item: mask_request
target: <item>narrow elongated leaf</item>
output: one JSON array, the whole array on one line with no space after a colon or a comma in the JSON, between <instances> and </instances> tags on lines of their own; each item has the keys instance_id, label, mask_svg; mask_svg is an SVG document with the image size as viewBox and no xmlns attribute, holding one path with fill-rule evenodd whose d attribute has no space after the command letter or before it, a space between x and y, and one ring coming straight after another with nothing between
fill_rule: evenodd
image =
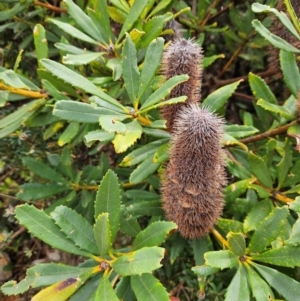
<instances>
[{"instance_id":1,"label":"narrow elongated leaf","mask_svg":"<svg viewBox=\"0 0 300 301\"><path fill-rule=\"evenodd\" d=\"M70 239L80 248L85 250L93 254L98 254L98 250L96 244L93 233L93 229L89 222L85 219L79 214L75 211L65 206L57 206L51 214L51 216L54 220L56 224L60 227L62 232Z\"/></svg>"},{"instance_id":2,"label":"narrow elongated leaf","mask_svg":"<svg viewBox=\"0 0 300 301\"><path fill-rule=\"evenodd\" d=\"M165 288L162 285L159 280L154 277L153 275L149 274L144 274L140 275L135 275L130 277L131 281L132 288L138 300L157 301L169 301L170 299L169 295Z\"/></svg>"},{"instance_id":3,"label":"narrow elongated leaf","mask_svg":"<svg viewBox=\"0 0 300 301\"><path fill-rule=\"evenodd\" d=\"M256 301L263 301L270 300L270 298L274 298L274 294L269 286L253 269L249 267L248 269L247 267L247 274L249 278L249 282L253 296L255 297Z\"/></svg>"},{"instance_id":4,"label":"narrow elongated leaf","mask_svg":"<svg viewBox=\"0 0 300 301\"><path fill-rule=\"evenodd\" d=\"M117 176L112 170L109 170L103 178L98 190L95 203L95 220L100 215L98 214L106 212L109 213L109 221L111 233L111 238L113 242L119 227L121 211L120 206L121 206L121 202L120 189Z\"/></svg>"},{"instance_id":5,"label":"narrow elongated leaf","mask_svg":"<svg viewBox=\"0 0 300 301\"><path fill-rule=\"evenodd\" d=\"M156 71L160 63L161 58L163 50L164 41L163 38L157 38L151 42L147 50L143 66L141 73L139 84L138 97L140 99L151 84L154 78L155 74Z\"/></svg>"},{"instance_id":6,"label":"narrow elongated leaf","mask_svg":"<svg viewBox=\"0 0 300 301\"><path fill-rule=\"evenodd\" d=\"M245 240L242 234L240 233L235 233L231 232L227 235L228 245L229 243L229 248L231 252L238 256L241 256L245 254L246 246Z\"/></svg>"},{"instance_id":7,"label":"narrow elongated leaf","mask_svg":"<svg viewBox=\"0 0 300 301\"><path fill-rule=\"evenodd\" d=\"M298 255L299 253L299 247L291 246L282 246L282 247L274 249L271 250L260 254L251 256L253 260L267 263L280 266L291 267L300 266L300 259Z\"/></svg>"},{"instance_id":8,"label":"narrow elongated leaf","mask_svg":"<svg viewBox=\"0 0 300 301\"><path fill-rule=\"evenodd\" d=\"M64 64L73 65L84 65L92 62L93 61L94 61L104 54L104 52L89 52L91 53L78 54L72 55L74 54L68 54L65 56L64 56L62 60Z\"/></svg>"},{"instance_id":9,"label":"narrow elongated leaf","mask_svg":"<svg viewBox=\"0 0 300 301\"><path fill-rule=\"evenodd\" d=\"M159 216L164 214L163 210L161 206L161 202L158 200L151 200L147 201L144 201L134 202L128 206L126 208L128 212L134 216L141 216L145 215L154 216Z\"/></svg>"},{"instance_id":10,"label":"narrow elongated leaf","mask_svg":"<svg viewBox=\"0 0 300 301\"><path fill-rule=\"evenodd\" d=\"M96 131L91 131L87 134L84 137L85 142L88 143L92 142L93 141L97 141L106 142L111 141L114 139L115 135L114 133L110 133L102 130L94 130Z\"/></svg>"},{"instance_id":11,"label":"narrow elongated leaf","mask_svg":"<svg viewBox=\"0 0 300 301\"><path fill-rule=\"evenodd\" d=\"M32 200L36 200L46 198L67 191L71 188L69 185L54 183L47 184L39 183L28 183L21 185L19 193L18 192L17 197L23 200L29 201Z\"/></svg>"},{"instance_id":12,"label":"narrow elongated leaf","mask_svg":"<svg viewBox=\"0 0 300 301\"><path fill-rule=\"evenodd\" d=\"M201 265L203 266L196 266L192 268L192 271L198 276L202 277L206 277L214 274L220 270L217 268L213 268L209 266L205 265Z\"/></svg>"},{"instance_id":13,"label":"narrow elongated leaf","mask_svg":"<svg viewBox=\"0 0 300 301\"><path fill-rule=\"evenodd\" d=\"M130 37L130 35L127 35L123 49L122 56L122 64L123 74L125 85L127 92L132 104L135 106L137 105L135 105L137 94L139 87L138 82L139 84L139 78L140 74L137 65L137 54L134 43L132 41Z\"/></svg>"},{"instance_id":14,"label":"narrow elongated leaf","mask_svg":"<svg viewBox=\"0 0 300 301\"><path fill-rule=\"evenodd\" d=\"M142 133L142 128L140 124L139 124L137 120L133 120L132 122L126 124L126 130L124 134L121 133L117 133L113 141L112 142L114 146L117 153L121 153L124 152L131 146L141 137Z\"/></svg>"},{"instance_id":15,"label":"narrow elongated leaf","mask_svg":"<svg viewBox=\"0 0 300 301\"><path fill-rule=\"evenodd\" d=\"M107 7L107 1L105 0L92 0L91 2L95 11L98 21L96 25L98 29L101 33L103 37L107 44L109 43L112 38L113 34L112 33L110 21L108 12Z\"/></svg>"},{"instance_id":16,"label":"narrow elongated leaf","mask_svg":"<svg viewBox=\"0 0 300 301\"><path fill-rule=\"evenodd\" d=\"M90 81L81 75L68 68L57 62L46 59L42 59L41 64L50 72L54 75L68 83L85 91L92 94L97 96L111 104L117 108L115 110L122 113L126 112L126 109L114 99L108 95L103 92L96 86Z\"/></svg>"},{"instance_id":17,"label":"narrow elongated leaf","mask_svg":"<svg viewBox=\"0 0 300 301\"><path fill-rule=\"evenodd\" d=\"M300 90L300 75L298 66L295 57L296 56L292 53L281 50L280 53L280 62L282 73L283 71L284 80L290 91L291 91L295 98L297 98Z\"/></svg>"},{"instance_id":18,"label":"narrow elongated leaf","mask_svg":"<svg viewBox=\"0 0 300 301\"><path fill-rule=\"evenodd\" d=\"M34 35L34 39L35 49L39 66L41 69L41 66L39 60L48 57L48 47L47 43L46 34L44 27L40 24L37 24L34 29L33 33Z\"/></svg>"},{"instance_id":19,"label":"narrow elongated leaf","mask_svg":"<svg viewBox=\"0 0 300 301\"><path fill-rule=\"evenodd\" d=\"M117 295L120 301L121 300L126 301L130 301L135 299L135 296L132 290L130 282L130 278L129 276L127 277L122 277L118 283L115 290Z\"/></svg>"},{"instance_id":20,"label":"narrow elongated leaf","mask_svg":"<svg viewBox=\"0 0 300 301\"><path fill-rule=\"evenodd\" d=\"M148 2L148 0L135 0L133 4L126 19L125 18L125 23L124 23L120 33L118 37L117 42L119 42L126 32L129 32L135 22L139 17L141 13L147 4Z\"/></svg>"},{"instance_id":21,"label":"narrow elongated leaf","mask_svg":"<svg viewBox=\"0 0 300 301\"><path fill-rule=\"evenodd\" d=\"M260 131L254 127L250 126L242 125L226 125L225 128L226 133L233 137L238 139L241 138L248 136L250 136Z\"/></svg>"},{"instance_id":22,"label":"narrow elongated leaf","mask_svg":"<svg viewBox=\"0 0 300 301\"><path fill-rule=\"evenodd\" d=\"M22 160L23 164L32 171L32 172L41 177L57 183L58 182L66 183L66 179L58 172L52 168L38 160L33 158L28 157L24 157Z\"/></svg>"},{"instance_id":23,"label":"narrow elongated leaf","mask_svg":"<svg viewBox=\"0 0 300 301\"><path fill-rule=\"evenodd\" d=\"M141 230L141 228L136 218L130 215L129 216L123 217L121 217L120 227L122 231L123 232L133 237L136 237L137 235Z\"/></svg>"},{"instance_id":24,"label":"narrow elongated leaf","mask_svg":"<svg viewBox=\"0 0 300 301\"><path fill-rule=\"evenodd\" d=\"M268 283L273 288L288 301L292 301L297 300L300 294L300 283L282 273L278 272L278 271L271 268L254 263L252 263L252 264L259 273Z\"/></svg>"},{"instance_id":25,"label":"narrow elongated leaf","mask_svg":"<svg viewBox=\"0 0 300 301\"><path fill-rule=\"evenodd\" d=\"M0 72L0 80L7 85L12 87L17 88L29 89L29 88L20 78L13 70L7 69L9 70L7 70Z\"/></svg>"},{"instance_id":26,"label":"narrow elongated leaf","mask_svg":"<svg viewBox=\"0 0 300 301\"><path fill-rule=\"evenodd\" d=\"M105 213L100 213L96 220L93 231L94 232L94 236L98 247L99 253L102 258L104 258L104 256L108 254L109 249L111 245L111 236L109 220L109 215L106 211Z\"/></svg>"},{"instance_id":27,"label":"narrow elongated leaf","mask_svg":"<svg viewBox=\"0 0 300 301\"><path fill-rule=\"evenodd\" d=\"M0 12L0 22L4 21L13 17L23 10L28 6L30 5L30 2L25 1L27 2L22 2L18 3L15 5L10 9L4 10Z\"/></svg>"},{"instance_id":28,"label":"narrow elongated leaf","mask_svg":"<svg viewBox=\"0 0 300 301\"><path fill-rule=\"evenodd\" d=\"M19 220L20 224L24 225L28 230L31 233L41 240L55 248L62 250L69 253L75 254L80 256L91 257L91 253L81 250L74 245L74 243L67 238L66 235L61 232L60 229L48 215L41 210L39 210L32 206L27 204L20 206L16 207L15 211L16 217Z\"/></svg>"},{"instance_id":29,"label":"narrow elongated leaf","mask_svg":"<svg viewBox=\"0 0 300 301\"><path fill-rule=\"evenodd\" d=\"M241 265L237 271L229 286L227 290L226 295L225 301L239 301L243 300L244 301L249 301L250 299L250 292L249 290L247 276L243 266Z\"/></svg>"},{"instance_id":30,"label":"narrow elongated leaf","mask_svg":"<svg viewBox=\"0 0 300 301\"><path fill-rule=\"evenodd\" d=\"M256 178L257 178L260 183L269 188L273 188L272 187L273 182L271 176L270 171L264 160L260 157L251 152L250 152L248 156L248 160L250 167L251 171Z\"/></svg>"},{"instance_id":31,"label":"narrow elongated leaf","mask_svg":"<svg viewBox=\"0 0 300 301\"><path fill-rule=\"evenodd\" d=\"M300 50L290 44L281 38L273 34L258 20L253 20L252 23L253 26L257 32L258 32L266 39L275 47L288 52L296 53L300 53Z\"/></svg>"},{"instance_id":32,"label":"narrow elongated leaf","mask_svg":"<svg viewBox=\"0 0 300 301\"><path fill-rule=\"evenodd\" d=\"M155 163L154 164L153 159L150 155L150 157L141 163L131 174L129 179L131 183L138 183L142 181L152 174L159 168L160 164L161 163Z\"/></svg>"},{"instance_id":33,"label":"narrow elongated leaf","mask_svg":"<svg viewBox=\"0 0 300 301\"><path fill-rule=\"evenodd\" d=\"M100 126L101 124L102 129L110 133L117 132L115 133L120 133L124 134L126 132L126 128L127 129L125 124L121 122L129 117L128 115L124 115L117 114L113 115L106 115L100 116L99 120Z\"/></svg>"},{"instance_id":34,"label":"narrow elongated leaf","mask_svg":"<svg viewBox=\"0 0 300 301\"><path fill-rule=\"evenodd\" d=\"M112 287L108 277L106 274L104 274L97 289L95 300L108 301L119 301L119 300L115 292Z\"/></svg>"},{"instance_id":35,"label":"narrow elongated leaf","mask_svg":"<svg viewBox=\"0 0 300 301\"><path fill-rule=\"evenodd\" d=\"M139 163L143 161L155 152L158 147L163 144L167 142L167 139L163 139L156 141L152 142L140 147L141 148L136 149L124 157L122 161L119 165L123 167L131 166Z\"/></svg>"},{"instance_id":36,"label":"narrow elongated leaf","mask_svg":"<svg viewBox=\"0 0 300 301\"><path fill-rule=\"evenodd\" d=\"M289 213L287 206L274 208L272 212L260 223L258 228L254 233L249 244L249 251L254 253L263 251L273 241L277 238L282 228Z\"/></svg>"},{"instance_id":37,"label":"narrow elongated leaf","mask_svg":"<svg viewBox=\"0 0 300 301\"><path fill-rule=\"evenodd\" d=\"M67 23L59 21L59 20L49 18L47 21L52 23L59 27L61 29L68 34L69 34L73 37L83 41L89 43L93 44L98 45L98 42L82 32L73 26Z\"/></svg>"},{"instance_id":38,"label":"narrow elongated leaf","mask_svg":"<svg viewBox=\"0 0 300 301\"><path fill-rule=\"evenodd\" d=\"M225 192L225 200L229 202L231 202L244 193L248 188L250 184L253 180L250 178L251 179L242 180L234 183L226 187Z\"/></svg>"},{"instance_id":39,"label":"narrow elongated leaf","mask_svg":"<svg viewBox=\"0 0 300 301\"><path fill-rule=\"evenodd\" d=\"M205 262L205 264L210 266L222 269L227 268L232 268L238 265L239 260L239 256L235 255L235 254L228 250L222 250L220 251L211 251L204 254Z\"/></svg>"},{"instance_id":40,"label":"narrow elongated leaf","mask_svg":"<svg viewBox=\"0 0 300 301\"><path fill-rule=\"evenodd\" d=\"M170 231L176 229L177 227L176 223L163 221L159 221L151 224L144 230L139 233L135 239L134 243L133 244L133 250L142 249L140 248L147 247L158 246L163 243L166 237Z\"/></svg>"},{"instance_id":41,"label":"narrow elongated leaf","mask_svg":"<svg viewBox=\"0 0 300 301\"><path fill-rule=\"evenodd\" d=\"M241 80L240 80L236 82L225 86L218 89L209 95L202 103L203 107L206 107L213 112L218 110L223 107L228 100L230 96L234 93L238 86L241 82Z\"/></svg>"},{"instance_id":42,"label":"narrow elongated leaf","mask_svg":"<svg viewBox=\"0 0 300 301\"><path fill-rule=\"evenodd\" d=\"M83 268L70 266L62 264L50 263L46 264L39 264L26 270L26 278L18 283L15 281L10 281L4 284L1 289L5 294L10 295L15 295L23 293L28 290L29 286L35 288L43 286L51 285L69 278L76 278L83 274L90 273L92 272L93 268Z\"/></svg>"},{"instance_id":43,"label":"narrow elongated leaf","mask_svg":"<svg viewBox=\"0 0 300 301\"><path fill-rule=\"evenodd\" d=\"M97 41L99 41L104 42L103 38L101 34L96 27L89 16L88 16L82 11L80 7L75 4L72 0L63 0L66 4L68 11L68 12L71 16L76 22L76 23L85 33L93 38Z\"/></svg>"},{"instance_id":44,"label":"narrow elongated leaf","mask_svg":"<svg viewBox=\"0 0 300 301\"><path fill-rule=\"evenodd\" d=\"M159 268L161 266L160 262L164 255L164 249L159 247L145 247L136 251L135 251L128 255L127 254L119 257L112 263L112 267L116 272L122 276L135 275L140 275L143 273L150 273L154 270Z\"/></svg>"},{"instance_id":45,"label":"narrow elongated leaf","mask_svg":"<svg viewBox=\"0 0 300 301\"><path fill-rule=\"evenodd\" d=\"M105 115L103 114L112 113L108 109L96 107L89 104L66 100L62 100L57 102L56 103L52 114L65 120L74 121L88 123L98 123L100 116ZM114 112L116 115L120 113Z\"/></svg>"},{"instance_id":46,"label":"narrow elongated leaf","mask_svg":"<svg viewBox=\"0 0 300 301\"><path fill-rule=\"evenodd\" d=\"M177 85L188 80L189 77L186 75L178 75L169 79L159 88L147 99L141 107L140 110L141 111L154 105L155 105L162 100L171 93L171 90Z\"/></svg>"},{"instance_id":47,"label":"narrow elongated leaf","mask_svg":"<svg viewBox=\"0 0 300 301\"><path fill-rule=\"evenodd\" d=\"M71 122L60 136L58 140L58 145L61 146L62 146L70 142L77 134L80 128L79 123L77 122Z\"/></svg>"}]
</instances>

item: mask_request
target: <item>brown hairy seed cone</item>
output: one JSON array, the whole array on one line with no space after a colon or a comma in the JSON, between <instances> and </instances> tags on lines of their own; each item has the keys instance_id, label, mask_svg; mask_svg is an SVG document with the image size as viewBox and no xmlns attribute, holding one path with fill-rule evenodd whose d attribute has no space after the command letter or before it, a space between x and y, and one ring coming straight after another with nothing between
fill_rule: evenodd
<instances>
[{"instance_id":1,"label":"brown hairy seed cone","mask_svg":"<svg viewBox=\"0 0 300 301\"><path fill-rule=\"evenodd\" d=\"M163 176L162 185L162 195L163 207L167 218L173 221L178 225L178 229L183 237L192 239L203 237L212 229L223 209L223 199L222 190L224 185L226 185L225 165L221 141L223 130L224 121L220 118L209 112L200 108L195 103L184 108L178 113L176 122L174 124L174 131L171 139L170 156L170 161Z\"/></svg>"},{"instance_id":2,"label":"brown hairy seed cone","mask_svg":"<svg viewBox=\"0 0 300 301\"><path fill-rule=\"evenodd\" d=\"M181 103L163 107L161 111L163 117L167 122L167 129L171 132L173 132L173 126L177 113L184 107L192 103L198 103L200 100L200 95L202 72L201 62L203 57L201 47L190 40L179 38L170 44L165 52L164 52L162 60L162 73L168 79L176 75L188 74L189 80L176 86L171 92L169 98L173 98L185 95L188 97L185 103Z\"/></svg>"}]
</instances>

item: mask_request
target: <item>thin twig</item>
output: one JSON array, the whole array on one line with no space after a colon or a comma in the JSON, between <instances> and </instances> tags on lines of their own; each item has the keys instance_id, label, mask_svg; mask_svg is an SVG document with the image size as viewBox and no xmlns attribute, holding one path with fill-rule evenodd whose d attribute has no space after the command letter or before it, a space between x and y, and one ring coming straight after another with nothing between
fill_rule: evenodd
<instances>
[{"instance_id":1,"label":"thin twig","mask_svg":"<svg viewBox=\"0 0 300 301\"><path fill-rule=\"evenodd\" d=\"M63 13L67 13L67 10L65 9L60 8L47 3L45 3L38 1L34 1L34 4L39 6L44 7L50 10L57 12Z\"/></svg>"},{"instance_id":2,"label":"thin twig","mask_svg":"<svg viewBox=\"0 0 300 301\"><path fill-rule=\"evenodd\" d=\"M264 139L285 133L288 129L290 127L293 125L297 124L297 121L293 121L288 124L273 130L270 130L266 132L250 137L239 140L241 143L246 144L259 141Z\"/></svg>"}]
</instances>

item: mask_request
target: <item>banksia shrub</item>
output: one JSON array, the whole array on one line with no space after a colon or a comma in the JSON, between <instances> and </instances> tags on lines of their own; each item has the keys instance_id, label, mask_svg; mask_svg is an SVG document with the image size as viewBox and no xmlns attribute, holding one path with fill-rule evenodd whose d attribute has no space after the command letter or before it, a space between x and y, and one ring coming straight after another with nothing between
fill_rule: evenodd
<instances>
[{"instance_id":1,"label":"banksia shrub","mask_svg":"<svg viewBox=\"0 0 300 301\"><path fill-rule=\"evenodd\" d=\"M167 128L171 133L173 130L174 121L178 112L184 107L192 103L198 103L200 100L200 95L202 72L201 62L202 58L202 48L190 40L179 38L170 44L165 52L164 51L162 62L162 73L168 79L176 75L186 74L189 76L189 80L176 86L171 92L169 98L173 98L185 95L188 97L185 103L182 103L170 106L164 106L161 112L167 123Z\"/></svg>"},{"instance_id":2,"label":"banksia shrub","mask_svg":"<svg viewBox=\"0 0 300 301\"><path fill-rule=\"evenodd\" d=\"M222 212L223 206L223 201L222 188L226 183L223 152L220 141L223 133L223 120L208 111L201 109L195 104L190 104L183 108L177 114L173 129L173 137L171 138L170 157L170 161L163 176L162 189L162 195L163 205L167 218L173 221L178 225L178 229L182 236L191 239L202 237L209 232Z\"/></svg>"}]
</instances>

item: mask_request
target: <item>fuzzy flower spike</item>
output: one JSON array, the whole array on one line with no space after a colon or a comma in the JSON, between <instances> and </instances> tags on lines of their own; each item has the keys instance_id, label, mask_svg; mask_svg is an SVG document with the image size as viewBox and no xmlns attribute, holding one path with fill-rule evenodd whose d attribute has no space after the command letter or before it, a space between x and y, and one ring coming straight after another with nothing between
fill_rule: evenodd
<instances>
[{"instance_id":1,"label":"fuzzy flower spike","mask_svg":"<svg viewBox=\"0 0 300 301\"><path fill-rule=\"evenodd\" d=\"M194 104L199 103L201 86L202 72L201 62L203 57L201 47L190 40L179 38L171 43L163 54L162 63L162 74L168 79L176 75L188 74L189 78L188 81L180 84L171 91L169 98L173 98L185 95L188 97L185 103L181 103L163 107L161 111L162 115L167 122L167 129L172 133L175 119L177 118L177 114L181 109L189 104Z\"/></svg>"},{"instance_id":2,"label":"fuzzy flower spike","mask_svg":"<svg viewBox=\"0 0 300 301\"><path fill-rule=\"evenodd\" d=\"M199 108L197 104L191 104L181 109L174 123L173 136L171 139L170 160L163 177L162 188L162 193L163 207L167 217L178 225L178 229L182 236L191 239L203 237L211 230L222 213L223 207L223 198L222 191L223 187L226 183L226 178L224 166L224 158L221 143L221 138L223 134L223 127L224 121L210 112Z\"/></svg>"}]
</instances>

